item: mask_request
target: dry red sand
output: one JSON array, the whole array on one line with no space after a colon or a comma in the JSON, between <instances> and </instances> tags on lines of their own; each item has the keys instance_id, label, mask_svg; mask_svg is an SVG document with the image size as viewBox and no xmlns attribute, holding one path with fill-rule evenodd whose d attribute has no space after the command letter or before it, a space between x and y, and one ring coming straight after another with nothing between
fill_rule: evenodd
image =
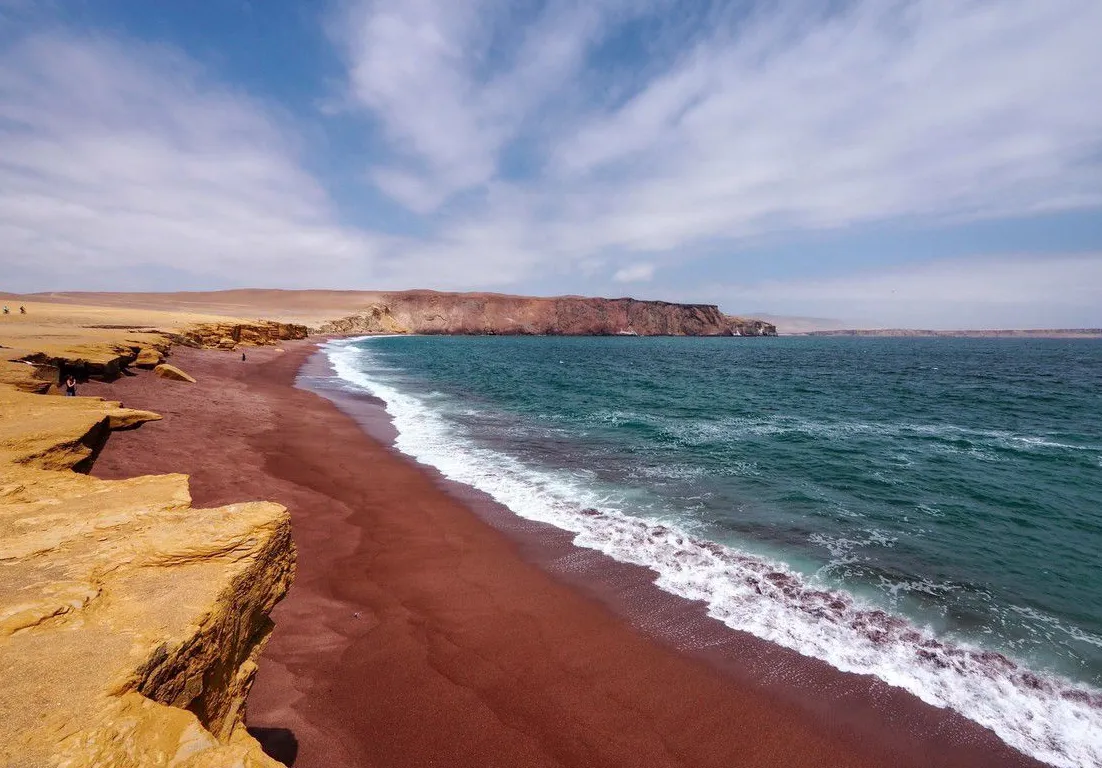
<instances>
[{"instance_id":1,"label":"dry red sand","mask_svg":"<svg viewBox=\"0 0 1102 768\"><path fill-rule=\"evenodd\" d=\"M111 438L92 471L99 477L122 477L154 472L188 472L197 507L261 498L283 502L291 511L300 564L291 594L275 611L277 626L248 705L248 723L271 754L299 768L347 766L786 766L1038 766L1004 745L993 734L949 712L938 710L870 678L839 673L825 665L733 631L705 617L702 608L657 591L646 571L572 548L562 532L517 520L474 494L450 486L369 436L334 403L292 385L314 344L290 344L287 352L251 349L247 363L234 353L178 349L171 361L198 378L198 385L168 382L143 372L108 385L90 384L80 390L160 412L165 420Z\"/></svg>"}]
</instances>

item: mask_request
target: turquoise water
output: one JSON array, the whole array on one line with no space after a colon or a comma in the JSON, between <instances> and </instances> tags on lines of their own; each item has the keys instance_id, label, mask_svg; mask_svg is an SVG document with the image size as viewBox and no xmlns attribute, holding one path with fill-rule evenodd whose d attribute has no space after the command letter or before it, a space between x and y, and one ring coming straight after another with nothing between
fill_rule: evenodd
<instances>
[{"instance_id":1,"label":"turquoise water","mask_svg":"<svg viewBox=\"0 0 1102 768\"><path fill-rule=\"evenodd\" d=\"M853 671L869 672L986 724L1011 744L1060 766L1102 763L1102 586L1102 342L1087 340L786 338L773 339L389 337L332 345L329 354L340 377L385 399L399 429L398 448L494 496L518 513L576 532L578 543L654 569L660 587L705 602L716 619Z\"/></svg>"}]
</instances>

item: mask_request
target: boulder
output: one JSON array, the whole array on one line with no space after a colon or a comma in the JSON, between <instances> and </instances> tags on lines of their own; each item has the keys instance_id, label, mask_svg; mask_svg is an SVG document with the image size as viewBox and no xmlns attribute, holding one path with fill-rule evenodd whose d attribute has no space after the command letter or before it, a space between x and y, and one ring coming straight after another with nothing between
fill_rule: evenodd
<instances>
[{"instance_id":1,"label":"boulder","mask_svg":"<svg viewBox=\"0 0 1102 768\"><path fill-rule=\"evenodd\" d=\"M192 383L196 383L195 379L180 369L170 364L164 363L158 365L153 369L156 375L167 379Z\"/></svg>"},{"instance_id":2,"label":"boulder","mask_svg":"<svg viewBox=\"0 0 1102 768\"><path fill-rule=\"evenodd\" d=\"M139 352L133 364L139 368L152 369L163 362L163 357L161 353L155 349L149 348L142 348Z\"/></svg>"}]
</instances>

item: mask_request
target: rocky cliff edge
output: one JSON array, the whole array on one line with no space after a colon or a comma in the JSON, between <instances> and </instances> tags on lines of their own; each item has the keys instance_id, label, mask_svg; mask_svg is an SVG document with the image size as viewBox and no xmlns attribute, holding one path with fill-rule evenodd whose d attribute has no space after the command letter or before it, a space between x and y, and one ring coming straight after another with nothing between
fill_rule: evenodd
<instances>
[{"instance_id":1,"label":"rocky cliff edge","mask_svg":"<svg viewBox=\"0 0 1102 768\"><path fill-rule=\"evenodd\" d=\"M338 334L364 333L464 334L477 335L578 335L753 336L776 335L776 327L762 321L725 315L714 305L682 304L626 298L612 299L567 296L547 298L471 293L443 293L431 291L407 291L377 294L377 300L356 313L322 324L320 332Z\"/></svg>"},{"instance_id":2,"label":"rocky cliff edge","mask_svg":"<svg viewBox=\"0 0 1102 768\"><path fill-rule=\"evenodd\" d=\"M83 474L112 430L130 428L161 417L97 398L65 398L30 393L37 369L7 355L0 369L0 765L15 767L141 766L274 768L280 765L266 756L243 725L243 706L272 624L268 613L289 587L295 566L289 516L282 506L261 501L211 509L192 509L185 475L167 475L106 482ZM82 360L115 361L119 348L134 352L125 339L95 339L79 350ZM42 364L76 365L55 350L42 351Z\"/></svg>"}]
</instances>

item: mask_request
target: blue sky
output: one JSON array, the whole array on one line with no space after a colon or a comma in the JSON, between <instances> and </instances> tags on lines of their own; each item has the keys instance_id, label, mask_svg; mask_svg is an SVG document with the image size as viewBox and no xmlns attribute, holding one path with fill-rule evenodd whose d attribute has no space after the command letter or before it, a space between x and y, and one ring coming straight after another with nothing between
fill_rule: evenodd
<instances>
[{"instance_id":1,"label":"blue sky","mask_svg":"<svg viewBox=\"0 0 1102 768\"><path fill-rule=\"evenodd\" d=\"M177 290L239 287L432 288L613 295L718 303L727 311L830 317L865 325L1043 327L1102 326L1102 44L1102 4L1094 0L763 0L759 2L382 0L169 3L0 1L0 290Z\"/></svg>"}]
</instances>

